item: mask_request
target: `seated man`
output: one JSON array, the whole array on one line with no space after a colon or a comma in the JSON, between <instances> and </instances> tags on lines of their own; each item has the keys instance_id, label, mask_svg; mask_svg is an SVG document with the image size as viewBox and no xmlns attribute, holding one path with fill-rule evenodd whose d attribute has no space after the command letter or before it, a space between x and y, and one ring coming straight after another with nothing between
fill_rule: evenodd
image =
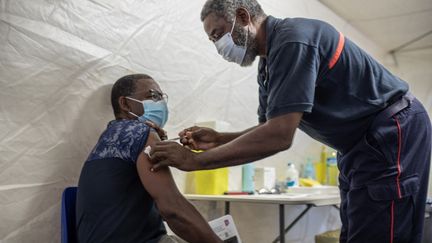
<instances>
[{"instance_id":1,"label":"seated man","mask_svg":"<svg viewBox=\"0 0 432 243\"><path fill-rule=\"evenodd\" d=\"M78 188L76 211L77 218L76 223L79 243L116 242L124 243L131 242L156 242L177 242L174 238L166 235L166 231L162 220L166 221L172 230L179 236L188 242L222 242L215 234L201 215L179 192L168 168L157 172L150 172L151 165L148 155L144 153L146 147L155 143L160 140L158 133L145 122L150 121L162 128L168 117L166 101L166 95L162 93L157 83L149 76L142 74L135 74L120 78L114 85L112 89L111 100L114 113L116 119L110 122L83 166L79 181Z\"/></svg>"}]
</instances>

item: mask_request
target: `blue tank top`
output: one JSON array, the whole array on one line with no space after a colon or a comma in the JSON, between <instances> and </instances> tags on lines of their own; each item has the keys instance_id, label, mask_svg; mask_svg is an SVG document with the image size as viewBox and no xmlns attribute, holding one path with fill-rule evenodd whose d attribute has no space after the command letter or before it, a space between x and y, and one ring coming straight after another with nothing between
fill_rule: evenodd
<instances>
[{"instance_id":1,"label":"blue tank top","mask_svg":"<svg viewBox=\"0 0 432 243\"><path fill-rule=\"evenodd\" d=\"M139 155L146 143L150 129L146 124L136 120L114 120L109 123L107 128L100 137L98 142L90 154L82 169L78 185L76 212L76 219L78 238L79 243L112 242L144 242L149 243L158 242L162 236L167 234L158 210L152 198L142 185L136 167L136 162Z\"/></svg>"}]
</instances>

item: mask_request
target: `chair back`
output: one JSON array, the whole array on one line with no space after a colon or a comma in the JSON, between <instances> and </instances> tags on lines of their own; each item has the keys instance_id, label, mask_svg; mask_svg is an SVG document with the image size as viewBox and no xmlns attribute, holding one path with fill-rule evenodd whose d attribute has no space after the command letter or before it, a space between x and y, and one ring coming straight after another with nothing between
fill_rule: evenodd
<instances>
[{"instance_id":1,"label":"chair back","mask_svg":"<svg viewBox=\"0 0 432 243\"><path fill-rule=\"evenodd\" d=\"M63 192L62 196L61 215L61 243L77 243L76 224L76 211L75 213L76 203L77 187L67 187Z\"/></svg>"}]
</instances>

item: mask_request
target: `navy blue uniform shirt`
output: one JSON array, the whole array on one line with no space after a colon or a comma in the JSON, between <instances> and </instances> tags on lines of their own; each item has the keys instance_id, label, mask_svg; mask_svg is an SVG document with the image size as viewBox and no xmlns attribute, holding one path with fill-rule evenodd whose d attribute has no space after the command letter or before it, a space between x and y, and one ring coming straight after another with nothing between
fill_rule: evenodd
<instances>
[{"instance_id":1,"label":"navy blue uniform shirt","mask_svg":"<svg viewBox=\"0 0 432 243\"><path fill-rule=\"evenodd\" d=\"M315 139L340 151L348 149L363 136L375 114L405 94L408 90L408 84L392 74L364 51L330 25L322 21L302 18L295 18L279 19L269 16L266 21L267 45L266 58L260 58L258 69L259 97L259 106L258 110L259 122L263 122L278 116L293 112L304 112L299 128Z\"/></svg>"},{"instance_id":2,"label":"navy blue uniform shirt","mask_svg":"<svg viewBox=\"0 0 432 243\"><path fill-rule=\"evenodd\" d=\"M83 167L79 180L77 196L76 220L78 236L78 242L83 243L111 242L134 243L142 242L149 243L157 243L166 232L159 212L152 198L143 186L139 177L136 166L136 162L147 141L150 129L147 125L137 120L114 120L109 123L107 128L100 137L98 142L89 156Z\"/></svg>"}]
</instances>

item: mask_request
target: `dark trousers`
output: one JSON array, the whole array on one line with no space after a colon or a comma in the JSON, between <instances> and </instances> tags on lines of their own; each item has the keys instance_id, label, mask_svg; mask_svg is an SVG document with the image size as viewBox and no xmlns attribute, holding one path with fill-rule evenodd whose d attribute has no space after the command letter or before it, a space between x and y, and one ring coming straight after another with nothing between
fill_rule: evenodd
<instances>
[{"instance_id":1,"label":"dark trousers","mask_svg":"<svg viewBox=\"0 0 432 243\"><path fill-rule=\"evenodd\" d=\"M426 111L419 101L412 97L405 96L394 104L377 115L364 137L352 148L339 154L338 159L341 199L340 212L342 223L340 243L420 243L423 229L425 204L427 196L428 179L431 157L431 123Z\"/></svg>"}]
</instances>

